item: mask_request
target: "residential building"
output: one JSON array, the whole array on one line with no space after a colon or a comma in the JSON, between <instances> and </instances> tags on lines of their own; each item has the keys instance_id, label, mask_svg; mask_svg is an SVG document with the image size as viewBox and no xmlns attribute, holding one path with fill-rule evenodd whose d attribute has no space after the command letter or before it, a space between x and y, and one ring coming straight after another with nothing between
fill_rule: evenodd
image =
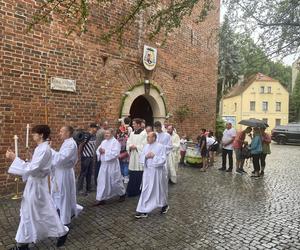
<instances>
[{"instance_id":1,"label":"residential building","mask_svg":"<svg viewBox=\"0 0 300 250\"><path fill-rule=\"evenodd\" d=\"M284 125L288 123L289 105L289 93L285 87L278 81L260 73L252 76L241 84L235 86L223 97L222 104L222 117L226 120L231 121L237 129L241 129L242 125L237 124L240 120L254 118L263 120L269 124L269 130L273 128L277 125Z\"/></svg>"}]
</instances>

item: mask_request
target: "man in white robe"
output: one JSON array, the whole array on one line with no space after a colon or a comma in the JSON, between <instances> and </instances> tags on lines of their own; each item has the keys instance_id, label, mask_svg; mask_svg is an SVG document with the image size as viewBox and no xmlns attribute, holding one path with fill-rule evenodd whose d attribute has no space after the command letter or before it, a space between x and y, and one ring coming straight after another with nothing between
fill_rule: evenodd
<instances>
[{"instance_id":1,"label":"man in white robe","mask_svg":"<svg viewBox=\"0 0 300 250\"><path fill-rule=\"evenodd\" d=\"M164 167L165 169L166 158L165 147L156 141L157 136L154 132L150 132L147 137L148 144L146 144L144 148L140 157L140 163L144 165L143 182L141 195L139 199L135 217L139 219L147 217L150 212L157 208L161 208L161 214L167 213L168 209L167 195L164 189L165 187L164 183L165 181L165 174Z\"/></svg>"},{"instance_id":2,"label":"man in white robe","mask_svg":"<svg viewBox=\"0 0 300 250\"><path fill-rule=\"evenodd\" d=\"M115 196L120 196L119 202L125 201L125 190L120 169L119 158L118 158L120 153L121 147L120 143L113 137L113 129L109 129L105 131L105 140L101 143L96 152L98 159L101 160L101 165L100 170L98 175L96 200L97 200L96 206L105 204L105 201Z\"/></svg>"},{"instance_id":3,"label":"man in white robe","mask_svg":"<svg viewBox=\"0 0 300 250\"><path fill-rule=\"evenodd\" d=\"M52 183L51 188L51 194L54 202L59 213L61 219L64 225L67 225L71 223L71 218L78 215L82 208L81 206L77 206L76 197L76 185L74 169L78 159L77 145L75 141L72 137L73 133L73 128L70 126L65 126L60 129L60 136L62 140L64 140L63 144L58 152L52 149L52 170L51 179Z\"/></svg>"},{"instance_id":4,"label":"man in white robe","mask_svg":"<svg viewBox=\"0 0 300 250\"><path fill-rule=\"evenodd\" d=\"M139 195L141 191L141 187L143 172L143 164L140 163L139 159L144 146L147 142L147 134L141 127L142 120L137 118L135 119L134 119L132 124L134 130L130 135L127 142L126 148L130 156L129 161L129 182L127 186L127 193L128 197L133 197Z\"/></svg>"},{"instance_id":5,"label":"man in white robe","mask_svg":"<svg viewBox=\"0 0 300 250\"><path fill-rule=\"evenodd\" d=\"M156 132L157 138L157 142L163 145L165 149L166 157L167 160L168 158L168 157L173 148L172 143L171 136L167 133L162 131L162 125L160 121L157 121L154 123L154 127ZM165 178L164 179L164 188L167 198L168 196L168 161L166 161L164 169Z\"/></svg>"},{"instance_id":6,"label":"man in white robe","mask_svg":"<svg viewBox=\"0 0 300 250\"><path fill-rule=\"evenodd\" d=\"M56 245L59 247L65 243L69 231L68 227L64 226L58 215L54 204L49 193L47 177L51 172L52 155L50 147L47 141L46 141L50 134L50 128L46 125L37 125L32 129L33 139L37 144L30 162L26 162L17 157L10 149L6 153L6 157L13 161L8 171L8 173L21 176L27 181L23 194L20 211L20 222L16 236L17 245L14 249L29 249L27 244L34 243L49 237L59 237Z\"/></svg>"},{"instance_id":7,"label":"man in white robe","mask_svg":"<svg viewBox=\"0 0 300 250\"><path fill-rule=\"evenodd\" d=\"M170 134L172 143L172 150L169 155L167 160L168 162L167 167L168 165L168 173L169 181L174 184L177 183L177 176L176 171L178 167L179 159L179 158L180 138L177 133L174 132L174 127L171 125L169 125L167 129L167 132Z\"/></svg>"}]
</instances>

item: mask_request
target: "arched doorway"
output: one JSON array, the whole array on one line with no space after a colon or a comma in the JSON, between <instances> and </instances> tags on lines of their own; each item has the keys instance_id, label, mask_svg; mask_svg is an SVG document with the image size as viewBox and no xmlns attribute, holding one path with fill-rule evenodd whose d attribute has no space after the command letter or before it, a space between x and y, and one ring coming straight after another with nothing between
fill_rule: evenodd
<instances>
[{"instance_id":1,"label":"arched doorway","mask_svg":"<svg viewBox=\"0 0 300 250\"><path fill-rule=\"evenodd\" d=\"M124 93L122 104L120 111L120 118L128 117L129 116L132 118L136 117L140 114L140 118L145 119L149 124L153 124L156 121L161 121L162 123L166 120L167 112L164 97L164 93L160 92L158 88L152 85L149 93L145 95L145 90L143 84L139 84L132 88L128 91ZM141 111L142 107L147 116L141 115ZM150 110L153 112L151 116Z\"/></svg>"},{"instance_id":2,"label":"arched doorway","mask_svg":"<svg viewBox=\"0 0 300 250\"><path fill-rule=\"evenodd\" d=\"M130 108L130 117L131 119L138 118L144 119L146 121L146 125L153 125L153 111L151 105L147 99L142 95L140 95L134 100Z\"/></svg>"}]
</instances>

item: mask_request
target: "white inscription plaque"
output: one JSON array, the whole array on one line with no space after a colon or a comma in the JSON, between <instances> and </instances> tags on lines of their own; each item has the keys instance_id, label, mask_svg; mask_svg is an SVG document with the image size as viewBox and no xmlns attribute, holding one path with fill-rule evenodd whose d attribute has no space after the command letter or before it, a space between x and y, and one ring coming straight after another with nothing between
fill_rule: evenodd
<instances>
[{"instance_id":1,"label":"white inscription plaque","mask_svg":"<svg viewBox=\"0 0 300 250\"><path fill-rule=\"evenodd\" d=\"M51 83L50 87L52 90L56 90L72 92L76 92L76 80L65 79L56 77L51 77Z\"/></svg>"}]
</instances>

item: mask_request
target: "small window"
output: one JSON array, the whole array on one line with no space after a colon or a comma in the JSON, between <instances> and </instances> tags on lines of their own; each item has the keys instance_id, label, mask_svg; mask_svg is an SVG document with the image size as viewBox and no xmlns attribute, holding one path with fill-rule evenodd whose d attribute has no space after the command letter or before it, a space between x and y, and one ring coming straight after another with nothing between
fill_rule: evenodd
<instances>
[{"instance_id":1,"label":"small window","mask_svg":"<svg viewBox=\"0 0 300 250\"><path fill-rule=\"evenodd\" d=\"M281 102L276 102L276 112L280 112L281 110Z\"/></svg>"},{"instance_id":2,"label":"small window","mask_svg":"<svg viewBox=\"0 0 300 250\"><path fill-rule=\"evenodd\" d=\"M268 87L268 93L271 93L272 88L270 87Z\"/></svg>"},{"instance_id":3,"label":"small window","mask_svg":"<svg viewBox=\"0 0 300 250\"><path fill-rule=\"evenodd\" d=\"M281 125L281 119L275 119L275 125L277 126Z\"/></svg>"},{"instance_id":4,"label":"small window","mask_svg":"<svg viewBox=\"0 0 300 250\"><path fill-rule=\"evenodd\" d=\"M262 121L267 124L268 124L268 119L267 118L263 118Z\"/></svg>"},{"instance_id":5,"label":"small window","mask_svg":"<svg viewBox=\"0 0 300 250\"><path fill-rule=\"evenodd\" d=\"M234 103L234 112L238 111L237 110L237 103Z\"/></svg>"},{"instance_id":6,"label":"small window","mask_svg":"<svg viewBox=\"0 0 300 250\"><path fill-rule=\"evenodd\" d=\"M263 85L261 88L260 86L260 93L264 93L265 88L264 87Z\"/></svg>"},{"instance_id":7,"label":"small window","mask_svg":"<svg viewBox=\"0 0 300 250\"><path fill-rule=\"evenodd\" d=\"M250 101L250 111L255 111L255 101Z\"/></svg>"},{"instance_id":8,"label":"small window","mask_svg":"<svg viewBox=\"0 0 300 250\"><path fill-rule=\"evenodd\" d=\"M264 102L266 101L262 102L262 110L264 111L268 111L268 102Z\"/></svg>"}]
</instances>

